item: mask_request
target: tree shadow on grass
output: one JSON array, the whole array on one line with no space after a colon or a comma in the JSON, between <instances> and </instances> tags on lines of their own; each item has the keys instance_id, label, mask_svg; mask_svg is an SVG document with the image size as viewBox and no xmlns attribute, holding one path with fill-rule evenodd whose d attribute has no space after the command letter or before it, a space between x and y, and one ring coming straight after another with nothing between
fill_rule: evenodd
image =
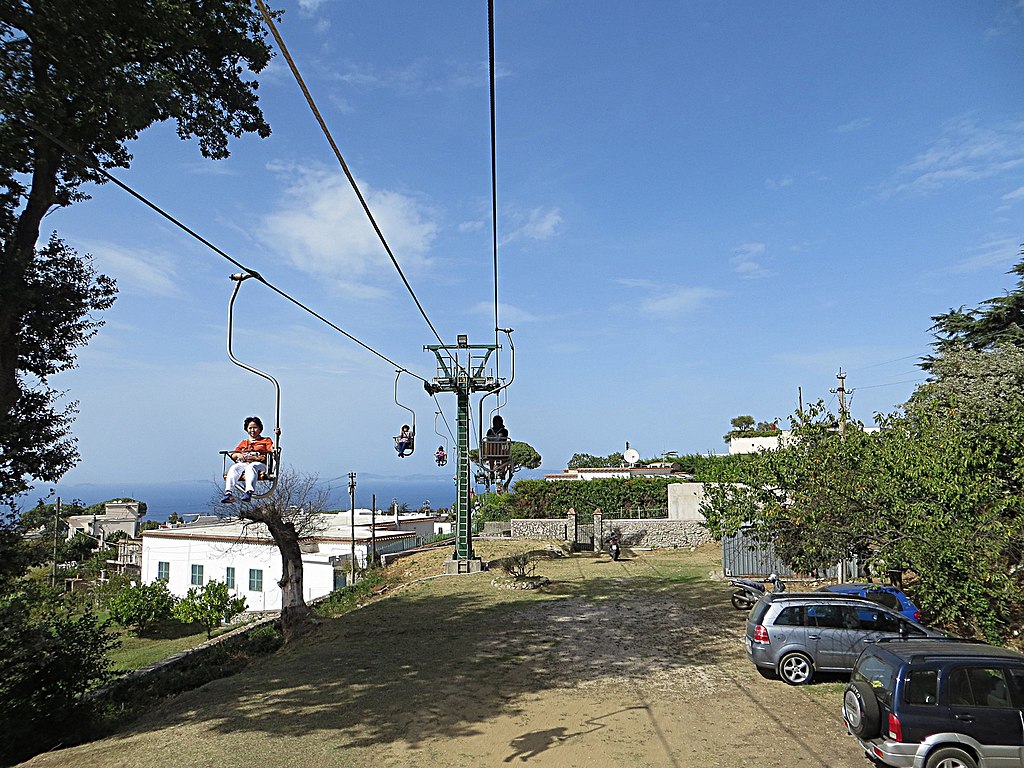
<instances>
[{"instance_id":1,"label":"tree shadow on grass","mask_svg":"<svg viewBox=\"0 0 1024 768\"><path fill-rule=\"evenodd\" d=\"M679 574L635 571L597 576L593 558L563 558L543 567L553 582L546 589L523 592L495 588L488 573L422 582L328 622L314 635L228 679L215 681L160 708L127 729L134 733L201 720L216 734L260 733L275 736L318 735L340 749L383 746L402 741L413 748L430 739L459 738L479 733L484 723L500 715L515 715L526 695L607 682L609 676L637 681L655 677L674 680L736 656L736 635L744 620L713 583L680 583Z\"/></svg>"}]
</instances>

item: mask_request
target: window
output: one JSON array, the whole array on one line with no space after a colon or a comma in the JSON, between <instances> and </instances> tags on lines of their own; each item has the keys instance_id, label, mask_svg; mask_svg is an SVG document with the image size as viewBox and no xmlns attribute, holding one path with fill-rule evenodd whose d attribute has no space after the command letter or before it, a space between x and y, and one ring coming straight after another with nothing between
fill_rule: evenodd
<instances>
[{"instance_id":1,"label":"window","mask_svg":"<svg viewBox=\"0 0 1024 768\"><path fill-rule=\"evenodd\" d=\"M896 669L886 661L876 656L865 654L854 671L851 679L867 682L871 685L879 699L887 703L891 700L891 696L895 687Z\"/></svg>"},{"instance_id":2,"label":"window","mask_svg":"<svg viewBox=\"0 0 1024 768\"><path fill-rule=\"evenodd\" d=\"M261 569L249 569L249 592L263 592L263 573Z\"/></svg>"},{"instance_id":3,"label":"window","mask_svg":"<svg viewBox=\"0 0 1024 768\"><path fill-rule=\"evenodd\" d=\"M847 624L844 621L844 614L847 610L843 606L831 605L816 605L808 607L807 611L808 625L820 628L846 628ZM855 617L851 617L855 622Z\"/></svg>"},{"instance_id":4,"label":"window","mask_svg":"<svg viewBox=\"0 0 1024 768\"><path fill-rule=\"evenodd\" d=\"M858 609L857 614L859 619L860 627L867 630L894 633L900 632L900 621L895 615L880 611Z\"/></svg>"},{"instance_id":5,"label":"window","mask_svg":"<svg viewBox=\"0 0 1024 768\"><path fill-rule=\"evenodd\" d=\"M918 705L935 705L937 701L937 689L938 679L937 670L918 670L910 672L907 678L904 696L907 704Z\"/></svg>"},{"instance_id":6,"label":"window","mask_svg":"<svg viewBox=\"0 0 1024 768\"><path fill-rule=\"evenodd\" d=\"M778 626L803 626L802 606L789 606L780 612L774 623Z\"/></svg>"},{"instance_id":7,"label":"window","mask_svg":"<svg viewBox=\"0 0 1024 768\"><path fill-rule=\"evenodd\" d=\"M891 593L880 590L866 590L864 596L868 599L881 605L896 611L900 611L902 607L898 598Z\"/></svg>"},{"instance_id":8,"label":"window","mask_svg":"<svg viewBox=\"0 0 1024 768\"><path fill-rule=\"evenodd\" d=\"M1002 708L1007 708L1011 706L1009 691L1003 670L995 668L958 668L950 675L949 696L951 706L968 706Z\"/></svg>"},{"instance_id":9,"label":"window","mask_svg":"<svg viewBox=\"0 0 1024 768\"><path fill-rule=\"evenodd\" d=\"M203 586L203 574L204 566L201 564L192 564L191 569L191 579L190 584L193 586Z\"/></svg>"},{"instance_id":10,"label":"window","mask_svg":"<svg viewBox=\"0 0 1024 768\"><path fill-rule=\"evenodd\" d=\"M158 561L158 567L157 580L169 581L170 569L170 562Z\"/></svg>"},{"instance_id":11,"label":"window","mask_svg":"<svg viewBox=\"0 0 1024 768\"><path fill-rule=\"evenodd\" d=\"M226 568L225 580L226 586L230 589L235 589L235 568L230 566Z\"/></svg>"}]
</instances>

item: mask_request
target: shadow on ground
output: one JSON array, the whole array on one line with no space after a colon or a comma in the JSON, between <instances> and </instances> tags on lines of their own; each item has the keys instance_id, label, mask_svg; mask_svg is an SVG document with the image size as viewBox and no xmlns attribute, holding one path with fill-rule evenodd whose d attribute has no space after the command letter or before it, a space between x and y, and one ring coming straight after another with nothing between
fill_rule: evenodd
<instances>
[{"instance_id":1,"label":"shadow on ground","mask_svg":"<svg viewBox=\"0 0 1024 768\"><path fill-rule=\"evenodd\" d=\"M328 620L316 634L241 673L180 696L133 724L122 736L200 720L220 734L260 733L280 737L319 735L339 749L391 744L400 739L413 747L431 739L458 738L478 733L478 725L501 714L514 715L526 696L550 689L650 680L675 685L690 678L700 685L724 657L735 658L742 616L729 606L727 590L670 561L646 553L618 563L594 556L577 556L544 562L537 570L552 581L544 590L498 590L487 573L419 582L335 620ZM531 735L513 747L524 755L544 748L543 744L569 735L550 732Z\"/></svg>"}]
</instances>

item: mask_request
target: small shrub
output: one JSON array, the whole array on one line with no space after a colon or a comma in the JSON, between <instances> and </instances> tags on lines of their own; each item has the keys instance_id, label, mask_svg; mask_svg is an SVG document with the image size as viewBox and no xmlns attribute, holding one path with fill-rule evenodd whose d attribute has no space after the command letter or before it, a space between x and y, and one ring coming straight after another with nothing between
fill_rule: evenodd
<instances>
[{"instance_id":1,"label":"small shrub","mask_svg":"<svg viewBox=\"0 0 1024 768\"><path fill-rule=\"evenodd\" d=\"M536 568L536 564L529 552L525 551L520 551L507 556L499 561L500 566L503 572L512 579L524 579L534 576Z\"/></svg>"}]
</instances>

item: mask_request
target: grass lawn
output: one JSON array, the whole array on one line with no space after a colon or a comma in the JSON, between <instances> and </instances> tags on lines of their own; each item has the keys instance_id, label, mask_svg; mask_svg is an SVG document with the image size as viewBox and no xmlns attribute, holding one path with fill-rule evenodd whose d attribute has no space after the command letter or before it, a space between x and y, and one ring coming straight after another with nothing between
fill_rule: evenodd
<instances>
[{"instance_id":1,"label":"grass lawn","mask_svg":"<svg viewBox=\"0 0 1024 768\"><path fill-rule=\"evenodd\" d=\"M168 620L148 629L144 635L140 637L123 630L119 631L121 646L109 654L115 671L129 671L148 666L181 652L197 647L207 640L205 629L198 625L184 625L174 620ZM213 637L235 628L238 624L214 630Z\"/></svg>"}]
</instances>

